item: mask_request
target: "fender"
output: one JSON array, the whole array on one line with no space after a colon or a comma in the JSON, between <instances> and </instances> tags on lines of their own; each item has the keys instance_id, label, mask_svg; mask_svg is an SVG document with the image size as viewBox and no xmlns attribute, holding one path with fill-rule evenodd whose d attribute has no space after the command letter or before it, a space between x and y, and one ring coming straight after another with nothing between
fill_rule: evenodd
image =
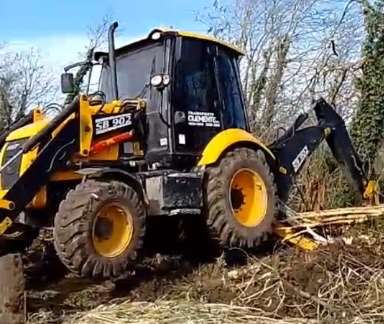
<instances>
[{"instance_id":1,"label":"fender","mask_svg":"<svg viewBox=\"0 0 384 324\"><path fill-rule=\"evenodd\" d=\"M212 138L207 145L204 150L201 158L198 163L198 166L204 166L212 164L219 160L219 159L225 151L235 146L247 146L257 148L261 148L268 156L274 160L276 160L276 158L270 149L257 138L251 134L241 129L228 129L219 133Z\"/></svg>"},{"instance_id":2,"label":"fender","mask_svg":"<svg viewBox=\"0 0 384 324\"><path fill-rule=\"evenodd\" d=\"M101 178L107 180L111 180L122 181L131 186L140 196L143 200L144 204L148 206L149 205L149 201L146 193L139 177L137 177L130 173L125 171L118 168L109 168L107 167L99 168L86 168L78 170L75 172L81 175L88 178Z\"/></svg>"}]
</instances>

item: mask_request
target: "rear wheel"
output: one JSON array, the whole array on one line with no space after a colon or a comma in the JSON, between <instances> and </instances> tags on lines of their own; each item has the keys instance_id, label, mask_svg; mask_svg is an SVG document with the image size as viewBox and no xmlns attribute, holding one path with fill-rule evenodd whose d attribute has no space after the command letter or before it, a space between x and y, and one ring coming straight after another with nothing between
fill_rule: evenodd
<instances>
[{"instance_id":1,"label":"rear wheel","mask_svg":"<svg viewBox=\"0 0 384 324\"><path fill-rule=\"evenodd\" d=\"M88 180L69 192L66 198L61 204L55 218L54 237L55 247L59 257L69 270L83 276L102 277L106 278L119 276L125 272L128 266L136 260L139 250L142 246L145 232L145 209L136 191L124 183L113 181L108 183Z\"/></svg>"},{"instance_id":2,"label":"rear wheel","mask_svg":"<svg viewBox=\"0 0 384 324\"><path fill-rule=\"evenodd\" d=\"M277 213L277 193L273 175L265 159L264 153L260 150L256 151L246 148L238 148L228 152L216 165L210 166L207 170L207 176L205 190L207 219L207 223L214 235L225 246L255 247L267 239L272 229L272 225Z\"/></svg>"}]
</instances>

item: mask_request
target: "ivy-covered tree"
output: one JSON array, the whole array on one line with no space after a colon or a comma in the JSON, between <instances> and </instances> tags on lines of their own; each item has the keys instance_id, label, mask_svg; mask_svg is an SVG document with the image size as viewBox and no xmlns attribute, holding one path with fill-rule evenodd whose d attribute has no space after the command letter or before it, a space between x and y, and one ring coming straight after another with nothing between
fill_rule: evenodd
<instances>
[{"instance_id":1,"label":"ivy-covered tree","mask_svg":"<svg viewBox=\"0 0 384 324\"><path fill-rule=\"evenodd\" d=\"M367 171L372 172L372 166L377 154L379 144L384 137L384 0L378 0L374 1L362 0L365 19L366 37L363 47L363 52L362 75L357 81L357 88L361 95L358 109L352 123L351 132L357 150L365 164Z\"/></svg>"}]
</instances>

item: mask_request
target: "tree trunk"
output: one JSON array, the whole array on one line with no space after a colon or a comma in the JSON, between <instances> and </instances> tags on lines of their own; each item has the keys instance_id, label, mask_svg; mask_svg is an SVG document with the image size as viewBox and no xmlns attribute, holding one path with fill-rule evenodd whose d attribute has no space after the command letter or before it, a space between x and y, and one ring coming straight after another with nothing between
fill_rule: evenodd
<instances>
[{"instance_id":1,"label":"tree trunk","mask_svg":"<svg viewBox=\"0 0 384 324\"><path fill-rule=\"evenodd\" d=\"M25 293L24 295L25 282L23 272L23 266L21 256L18 254L10 254L0 257L0 324L22 324L26 322Z\"/></svg>"}]
</instances>

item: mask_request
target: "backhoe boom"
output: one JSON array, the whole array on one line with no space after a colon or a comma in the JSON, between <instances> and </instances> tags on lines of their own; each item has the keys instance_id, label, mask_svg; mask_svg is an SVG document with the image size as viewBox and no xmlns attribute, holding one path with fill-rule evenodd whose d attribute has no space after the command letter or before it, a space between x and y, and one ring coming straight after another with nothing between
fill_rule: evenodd
<instances>
[{"instance_id":1,"label":"backhoe boom","mask_svg":"<svg viewBox=\"0 0 384 324\"><path fill-rule=\"evenodd\" d=\"M326 140L337 162L341 165L353 187L363 196L369 183L363 169L361 160L354 148L346 128L345 122L332 106L323 99L319 99L315 104L314 109L319 125L298 129L304 122L308 116L301 114L292 127L284 135L271 145L271 149L274 153L279 161L279 165L283 166L283 172L279 172L277 176L279 195L282 200L287 201L289 190L292 185L294 176L299 173L308 157L315 151L324 140Z\"/></svg>"}]
</instances>

